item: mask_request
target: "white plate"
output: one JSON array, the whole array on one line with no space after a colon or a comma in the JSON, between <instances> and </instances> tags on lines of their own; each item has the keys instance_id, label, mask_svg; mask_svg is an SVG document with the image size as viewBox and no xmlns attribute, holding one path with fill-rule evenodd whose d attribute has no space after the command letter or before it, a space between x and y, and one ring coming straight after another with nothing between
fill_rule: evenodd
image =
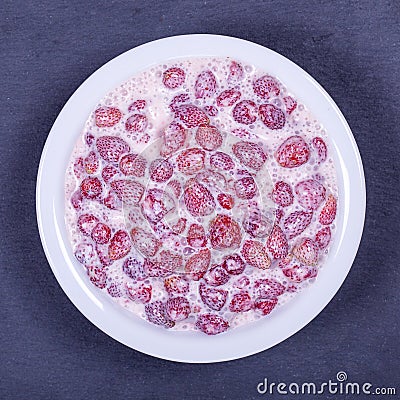
<instances>
[{"instance_id":1,"label":"white plate","mask_svg":"<svg viewBox=\"0 0 400 400\"><path fill-rule=\"evenodd\" d=\"M360 242L364 222L365 208L365 184L362 164L358 149L347 122L334 102L321 86L309 75L299 67L284 57L262 46L235 38L211 35L188 35L167 38L148 43L133 49L110 61L89 77L70 98L60 113L51 130L43 150L38 173L36 199L38 225L43 246L50 265L61 287L74 304L90 321L107 334L122 343L141 352L161 358L176 361L202 363L236 359L265 350L281 342L301 329L320 313L333 297L349 272ZM88 116L101 98L134 74L152 64L158 64L168 59L189 56L229 56L253 64L279 78L312 112L328 131L334 151L334 160L337 168L340 205L336 221L337 230L329 256L315 283L300 293L291 301L260 321L212 337L192 332L173 332L156 327L124 310L92 285L80 265L73 256L68 239L64 219L64 176L71 152Z\"/></svg>"}]
</instances>

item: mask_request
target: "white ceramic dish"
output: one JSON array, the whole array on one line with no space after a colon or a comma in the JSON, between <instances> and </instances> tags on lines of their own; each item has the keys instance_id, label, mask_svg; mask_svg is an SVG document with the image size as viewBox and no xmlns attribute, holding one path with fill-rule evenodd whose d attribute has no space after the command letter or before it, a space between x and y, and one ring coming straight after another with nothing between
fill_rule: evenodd
<instances>
[{"instance_id":1,"label":"white ceramic dish","mask_svg":"<svg viewBox=\"0 0 400 400\"><path fill-rule=\"evenodd\" d=\"M262 46L235 38L211 35L187 35L167 38L148 43L128 51L107 63L88 78L70 98L60 113L47 139L41 159L38 173L36 199L38 225L43 246L53 272L64 291L77 308L95 325L114 339L138 351L161 358L175 361L202 363L236 359L265 350L281 342L301 329L320 313L333 297L349 272L358 248L363 228L365 211L365 184L362 164L358 149L347 122L334 102L321 86L309 75L299 67L284 57ZM64 219L64 174L74 145L89 114L103 96L137 72L153 64L158 64L168 59L189 56L229 56L253 64L279 78L312 112L325 127L330 137L337 169L340 205L336 221L337 229L329 256L315 283L298 294L296 298L260 321L211 337L194 332L172 332L152 325L134 316L114 303L111 299L91 284L80 264L75 259L69 244Z\"/></svg>"}]
</instances>

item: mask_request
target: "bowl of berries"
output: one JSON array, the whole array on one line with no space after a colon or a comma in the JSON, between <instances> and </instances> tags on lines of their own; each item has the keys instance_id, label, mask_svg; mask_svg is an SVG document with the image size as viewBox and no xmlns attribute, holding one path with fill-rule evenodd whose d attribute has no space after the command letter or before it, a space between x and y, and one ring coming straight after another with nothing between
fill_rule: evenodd
<instances>
[{"instance_id":1,"label":"bowl of berries","mask_svg":"<svg viewBox=\"0 0 400 400\"><path fill-rule=\"evenodd\" d=\"M88 78L67 102L53 126L43 150L37 181L37 219L43 247L56 278L68 297L85 316L105 333L131 348L160 358L185 362L212 362L236 359L268 349L301 329L323 310L339 288L349 271L357 251L363 228L365 209L365 185L361 159L349 126L337 106L320 85L302 69L284 57L264 47L240 39L213 35L186 35L157 40L135 48L110 61Z\"/></svg>"}]
</instances>

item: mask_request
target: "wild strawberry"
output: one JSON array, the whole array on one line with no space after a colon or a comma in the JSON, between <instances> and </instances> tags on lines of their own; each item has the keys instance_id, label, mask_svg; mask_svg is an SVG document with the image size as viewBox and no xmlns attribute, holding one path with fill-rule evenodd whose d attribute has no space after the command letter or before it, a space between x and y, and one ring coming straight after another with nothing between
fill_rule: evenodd
<instances>
[{"instance_id":1,"label":"wild strawberry","mask_svg":"<svg viewBox=\"0 0 400 400\"><path fill-rule=\"evenodd\" d=\"M295 189L295 193L298 201L300 205L304 208L308 210L316 210L326 197L326 189L322 184L315 180L309 179L300 182L296 184Z\"/></svg>"},{"instance_id":2,"label":"wild strawberry","mask_svg":"<svg viewBox=\"0 0 400 400\"><path fill-rule=\"evenodd\" d=\"M297 260L291 256L289 256L281 262L279 266L282 270L282 272L285 276L287 278L292 282L299 283L307 279L314 278L317 274L318 270L313 266L307 266L301 263L297 262Z\"/></svg>"},{"instance_id":3,"label":"wild strawberry","mask_svg":"<svg viewBox=\"0 0 400 400\"><path fill-rule=\"evenodd\" d=\"M248 292L240 292L242 293L238 293L233 296L229 305L229 310L232 312L237 312L235 313L249 311L252 307L253 305L252 300Z\"/></svg>"},{"instance_id":4,"label":"wild strawberry","mask_svg":"<svg viewBox=\"0 0 400 400\"><path fill-rule=\"evenodd\" d=\"M222 333L226 331L229 327L229 323L221 317L217 315L209 314L203 314L198 317L196 322L196 326L199 330L208 335L214 335Z\"/></svg>"},{"instance_id":5,"label":"wild strawberry","mask_svg":"<svg viewBox=\"0 0 400 400\"><path fill-rule=\"evenodd\" d=\"M267 269L270 267L271 263L265 248L263 244L257 241L251 240L247 240L244 244L241 252L243 257L247 263L254 267L261 269Z\"/></svg>"},{"instance_id":6,"label":"wild strawberry","mask_svg":"<svg viewBox=\"0 0 400 400\"><path fill-rule=\"evenodd\" d=\"M117 196L119 200L128 205L137 205L141 199L144 193L144 189L143 185L135 181L131 180L116 180L111 183L111 187Z\"/></svg>"},{"instance_id":7,"label":"wild strawberry","mask_svg":"<svg viewBox=\"0 0 400 400\"><path fill-rule=\"evenodd\" d=\"M137 112L143 110L146 106L147 105L146 100L140 99L135 101L131 104L130 105L128 109L129 112Z\"/></svg>"},{"instance_id":8,"label":"wild strawberry","mask_svg":"<svg viewBox=\"0 0 400 400\"><path fill-rule=\"evenodd\" d=\"M245 263L241 257L236 253L234 253L224 258L224 260L222 264L222 266L229 274L234 275L240 275L245 269Z\"/></svg>"},{"instance_id":9,"label":"wild strawberry","mask_svg":"<svg viewBox=\"0 0 400 400\"><path fill-rule=\"evenodd\" d=\"M204 168L205 155L204 151L198 148L191 148L185 150L181 152L177 158L177 167L179 171L187 175L191 175L195 174Z\"/></svg>"},{"instance_id":10,"label":"wild strawberry","mask_svg":"<svg viewBox=\"0 0 400 400\"><path fill-rule=\"evenodd\" d=\"M294 98L290 96L287 96L283 98L287 114L289 114L289 115L295 110L297 106L297 102Z\"/></svg>"},{"instance_id":11,"label":"wild strawberry","mask_svg":"<svg viewBox=\"0 0 400 400\"><path fill-rule=\"evenodd\" d=\"M147 117L145 115L139 114L133 114L127 119L125 123L125 127L126 131L133 133L141 133L145 131L147 127L148 123Z\"/></svg>"},{"instance_id":12,"label":"wild strawberry","mask_svg":"<svg viewBox=\"0 0 400 400\"><path fill-rule=\"evenodd\" d=\"M189 289L189 283L184 277L177 275L173 276L171 276L167 278L165 278L164 282L164 286L167 292L170 296L177 295L183 295L188 293Z\"/></svg>"},{"instance_id":13,"label":"wild strawberry","mask_svg":"<svg viewBox=\"0 0 400 400\"><path fill-rule=\"evenodd\" d=\"M272 192L272 200L277 204L278 204L283 207L287 207L293 203L293 193L291 188L290 185L285 182L281 181L276 182L276 183Z\"/></svg>"},{"instance_id":14,"label":"wild strawberry","mask_svg":"<svg viewBox=\"0 0 400 400\"><path fill-rule=\"evenodd\" d=\"M200 146L206 150L211 151L215 150L222 145L223 139L222 135L216 127L212 126L199 126L196 132L195 137L196 141Z\"/></svg>"},{"instance_id":15,"label":"wild strawberry","mask_svg":"<svg viewBox=\"0 0 400 400\"><path fill-rule=\"evenodd\" d=\"M308 161L310 157L310 148L301 136L291 136L282 143L279 147L275 153L275 158L279 164L283 167L288 168L293 168L298 167L302 165Z\"/></svg>"},{"instance_id":16,"label":"wild strawberry","mask_svg":"<svg viewBox=\"0 0 400 400\"><path fill-rule=\"evenodd\" d=\"M257 109L256 105L253 101L249 100L243 100L238 103L234 106L232 113L233 119L237 122L242 124L249 125L255 122L257 118Z\"/></svg>"},{"instance_id":17,"label":"wild strawberry","mask_svg":"<svg viewBox=\"0 0 400 400\"><path fill-rule=\"evenodd\" d=\"M240 289L244 289L245 287L250 285L250 281L248 277L246 276L242 276L234 282L233 286L236 288Z\"/></svg>"},{"instance_id":18,"label":"wild strawberry","mask_svg":"<svg viewBox=\"0 0 400 400\"><path fill-rule=\"evenodd\" d=\"M214 249L220 249L237 248L240 244L242 239L241 234L240 228L237 222L233 220L229 215L223 215L219 214L211 221L209 229L209 233L211 245Z\"/></svg>"},{"instance_id":19,"label":"wild strawberry","mask_svg":"<svg viewBox=\"0 0 400 400\"><path fill-rule=\"evenodd\" d=\"M187 134L185 129L179 124L173 121L163 132L163 143L162 148L160 152L161 155L166 157L172 154L181 148L182 148L186 140Z\"/></svg>"},{"instance_id":20,"label":"wild strawberry","mask_svg":"<svg viewBox=\"0 0 400 400\"><path fill-rule=\"evenodd\" d=\"M163 83L167 88L171 89L175 89L183 85L183 84L185 80L185 73L183 69L177 67L173 67L163 72Z\"/></svg>"},{"instance_id":21,"label":"wild strawberry","mask_svg":"<svg viewBox=\"0 0 400 400\"><path fill-rule=\"evenodd\" d=\"M190 97L185 92L174 97L171 102L169 106L169 107L171 110L171 111L175 112L178 106L184 104L186 104L190 102Z\"/></svg>"},{"instance_id":22,"label":"wild strawberry","mask_svg":"<svg viewBox=\"0 0 400 400\"><path fill-rule=\"evenodd\" d=\"M175 115L180 121L186 125L186 127L191 128L196 127L202 125L207 125L210 123L209 119L203 110L193 105L182 105L175 108Z\"/></svg>"},{"instance_id":23,"label":"wild strawberry","mask_svg":"<svg viewBox=\"0 0 400 400\"><path fill-rule=\"evenodd\" d=\"M217 191L224 190L227 188L225 176L215 171L207 169L204 169L204 170L198 173L195 177L196 181L201 184L213 190Z\"/></svg>"},{"instance_id":24,"label":"wild strawberry","mask_svg":"<svg viewBox=\"0 0 400 400\"><path fill-rule=\"evenodd\" d=\"M173 174L173 167L167 160L163 159L156 159L151 162L149 170L150 175L150 179L156 182L164 182L171 178Z\"/></svg>"},{"instance_id":25,"label":"wild strawberry","mask_svg":"<svg viewBox=\"0 0 400 400\"><path fill-rule=\"evenodd\" d=\"M146 279L147 275L144 268L143 262L139 261L137 258L131 257L129 257L124 260L122 267L122 270L127 276L135 281L141 281Z\"/></svg>"},{"instance_id":26,"label":"wild strawberry","mask_svg":"<svg viewBox=\"0 0 400 400\"><path fill-rule=\"evenodd\" d=\"M112 210L120 210L122 207L122 203L121 201L114 192L110 191L107 195L102 201L104 205L108 208Z\"/></svg>"},{"instance_id":27,"label":"wild strawberry","mask_svg":"<svg viewBox=\"0 0 400 400\"><path fill-rule=\"evenodd\" d=\"M172 231L177 234L182 234L186 228L187 220L186 218L179 218L176 223L171 226Z\"/></svg>"},{"instance_id":28,"label":"wild strawberry","mask_svg":"<svg viewBox=\"0 0 400 400\"><path fill-rule=\"evenodd\" d=\"M97 177L89 177L84 179L81 183L80 188L81 193L84 198L90 199L94 199L99 198L102 192L102 185L100 181Z\"/></svg>"},{"instance_id":29,"label":"wild strawberry","mask_svg":"<svg viewBox=\"0 0 400 400\"><path fill-rule=\"evenodd\" d=\"M278 82L273 78L271 76L265 75L253 82L253 89L256 94L263 99L267 99L268 100L269 98L278 96L280 94L280 90Z\"/></svg>"},{"instance_id":30,"label":"wild strawberry","mask_svg":"<svg viewBox=\"0 0 400 400\"><path fill-rule=\"evenodd\" d=\"M278 130L283 128L285 124L286 120L285 115L282 110L275 106L271 104L263 104L259 106L259 115L261 120L269 129L274 130Z\"/></svg>"},{"instance_id":31,"label":"wild strawberry","mask_svg":"<svg viewBox=\"0 0 400 400\"><path fill-rule=\"evenodd\" d=\"M271 299L276 298L281 295L286 291L285 286L275 279L271 278L267 278L263 279L259 279L254 282L254 291L256 297L260 297L266 299Z\"/></svg>"},{"instance_id":32,"label":"wild strawberry","mask_svg":"<svg viewBox=\"0 0 400 400\"><path fill-rule=\"evenodd\" d=\"M254 309L259 312L264 316L270 314L277 304L278 300L279 299L276 298L272 299L257 299L254 303Z\"/></svg>"},{"instance_id":33,"label":"wild strawberry","mask_svg":"<svg viewBox=\"0 0 400 400\"><path fill-rule=\"evenodd\" d=\"M189 274L190 278L197 281L202 277L203 277L209 266L211 259L211 253L209 249L201 249L196 253L191 256L187 261L184 268L185 269L185 273Z\"/></svg>"},{"instance_id":34,"label":"wild strawberry","mask_svg":"<svg viewBox=\"0 0 400 400\"><path fill-rule=\"evenodd\" d=\"M205 113L209 116L210 116L214 117L218 115L218 109L214 106L205 106L203 109Z\"/></svg>"},{"instance_id":35,"label":"wild strawberry","mask_svg":"<svg viewBox=\"0 0 400 400\"><path fill-rule=\"evenodd\" d=\"M232 196L228 194L224 193L219 193L217 196L217 200L223 209L230 210L233 208L234 204L234 200Z\"/></svg>"},{"instance_id":36,"label":"wild strawberry","mask_svg":"<svg viewBox=\"0 0 400 400\"><path fill-rule=\"evenodd\" d=\"M316 233L314 241L320 249L325 249L328 245L331 239L331 231L329 226L323 228Z\"/></svg>"},{"instance_id":37,"label":"wild strawberry","mask_svg":"<svg viewBox=\"0 0 400 400\"><path fill-rule=\"evenodd\" d=\"M248 200L253 198L257 193L257 187L256 183L253 178L254 177L248 176L237 180L234 184L235 191L238 198L242 199L246 199Z\"/></svg>"},{"instance_id":38,"label":"wild strawberry","mask_svg":"<svg viewBox=\"0 0 400 400\"><path fill-rule=\"evenodd\" d=\"M297 236L303 232L310 224L312 220L313 213L312 211L308 212L304 211L294 211L286 218L284 222L284 226L285 234L291 239Z\"/></svg>"},{"instance_id":39,"label":"wild strawberry","mask_svg":"<svg viewBox=\"0 0 400 400\"><path fill-rule=\"evenodd\" d=\"M242 80L244 76L244 70L241 64L237 63L236 61L232 61L229 68L229 73L227 78L228 82L232 83L236 83Z\"/></svg>"},{"instance_id":40,"label":"wild strawberry","mask_svg":"<svg viewBox=\"0 0 400 400\"><path fill-rule=\"evenodd\" d=\"M337 206L336 198L332 195L330 194L327 199L325 204L321 211L320 215L319 216L319 222L323 225L327 225L331 224L334 220L336 216Z\"/></svg>"},{"instance_id":41,"label":"wild strawberry","mask_svg":"<svg viewBox=\"0 0 400 400\"><path fill-rule=\"evenodd\" d=\"M240 98L241 96L241 92L235 89L229 89L224 91L218 96L216 101L218 106L223 107L229 107L236 103Z\"/></svg>"},{"instance_id":42,"label":"wild strawberry","mask_svg":"<svg viewBox=\"0 0 400 400\"><path fill-rule=\"evenodd\" d=\"M216 79L213 73L209 70L205 70L199 74L196 80L194 90L196 99L203 98L208 98L213 96L216 91L216 85L217 87Z\"/></svg>"},{"instance_id":43,"label":"wild strawberry","mask_svg":"<svg viewBox=\"0 0 400 400\"><path fill-rule=\"evenodd\" d=\"M79 244L75 247L75 249L74 254L76 258L80 263L85 265L90 264L92 264L95 260L96 259L96 255L92 244L83 242Z\"/></svg>"},{"instance_id":44,"label":"wild strawberry","mask_svg":"<svg viewBox=\"0 0 400 400\"><path fill-rule=\"evenodd\" d=\"M111 282L113 283L109 283L107 287L107 291L110 296L115 298L120 297L121 297L125 294L124 293L122 286L119 282Z\"/></svg>"},{"instance_id":45,"label":"wild strawberry","mask_svg":"<svg viewBox=\"0 0 400 400\"><path fill-rule=\"evenodd\" d=\"M117 124L120 120L122 116L121 112L118 108L114 107L110 107L102 106L104 107L99 107L95 112L95 117L96 125L99 127L111 127Z\"/></svg>"},{"instance_id":46,"label":"wild strawberry","mask_svg":"<svg viewBox=\"0 0 400 400\"><path fill-rule=\"evenodd\" d=\"M243 141L236 143L232 146L232 150L234 154L244 166L251 168L257 171L261 169L265 162L267 158L267 156L264 152L261 146L252 142Z\"/></svg>"},{"instance_id":47,"label":"wild strawberry","mask_svg":"<svg viewBox=\"0 0 400 400\"><path fill-rule=\"evenodd\" d=\"M191 224L188 230L187 239L189 246L196 248L204 247L206 245L207 239L205 233L204 227L201 225L195 224Z\"/></svg>"},{"instance_id":48,"label":"wild strawberry","mask_svg":"<svg viewBox=\"0 0 400 400\"><path fill-rule=\"evenodd\" d=\"M78 179L82 178L86 172L84 164L84 159L81 157L80 157L76 159L73 166L73 170L75 175Z\"/></svg>"},{"instance_id":49,"label":"wild strawberry","mask_svg":"<svg viewBox=\"0 0 400 400\"><path fill-rule=\"evenodd\" d=\"M117 173L118 175L118 170L112 165L106 165L102 170L102 174L101 174L103 179L106 183L110 181Z\"/></svg>"},{"instance_id":50,"label":"wild strawberry","mask_svg":"<svg viewBox=\"0 0 400 400\"><path fill-rule=\"evenodd\" d=\"M318 164L319 163L321 163L325 161L327 157L327 147L324 141L321 137L314 137L311 142L312 147L315 151L317 155Z\"/></svg>"},{"instance_id":51,"label":"wild strawberry","mask_svg":"<svg viewBox=\"0 0 400 400\"><path fill-rule=\"evenodd\" d=\"M101 157L106 161L112 163L118 163L119 159L124 153L129 153L130 149L129 145L122 139L118 137L110 136L102 136L97 139L96 144L97 149Z\"/></svg>"},{"instance_id":52,"label":"wild strawberry","mask_svg":"<svg viewBox=\"0 0 400 400\"><path fill-rule=\"evenodd\" d=\"M235 164L231 157L227 154L222 152L217 152L210 156L210 163L214 168L221 169L226 171L231 170L235 168Z\"/></svg>"},{"instance_id":53,"label":"wild strawberry","mask_svg":"<svg viewBox=\"0 0 400 400\"><path fill-rule=\"evenodd\" d=\"M166 312L169 318L174 321L181 321L187 319L191 311L189 302L186 298L182 297L174 297L176 298L171 298L167 300L166 305Z\"/></svg>"},{"instance_id":54,"label":"wild strawberry","mask_svg":"<svg viewBox=\"0 0 400 400\"><path fill-rule=\"evenodd\" d=\"M95 248L97 254L100 262L103 266L109 266L113 263L113 259L112 261L109 256L108 245L106 244L100 244L96 243Z\"/></svg>"},{"instance_id":55,"label":"wild strawberry","mask_svg":"<svg viewBox=\"0 0 400 400\"><path fill-rule=\"evenodd\" d=\"M249 211L245 216L242 222L242 226L247 233L256 238L263 238L269 235L272 229L272 222L264 215L263 215L259 209L255 207L251 207Z\"/></svg>"},{"instance_id":56,"label":"wild strawberry","mask_svg":"<svg viewBox=\"0 0 400 400\"><path fill-rule=\"evenodd\" d=\"M105 224L99 221L92 231L91 236L94 242L101 244L103 244L108 243L111 238L111 229Z\"/></svg>"},{"instance_id":57,"label":"wild strawberry","mask_svg":"<svg viewBox=\"0 0 400 400\"><path fill-rule=\"evenodd\" d=\"M147 162L142 156L135 154L130 153L122 157L119 163L119 168L123 174L129 176L142 177L145 175L145 171Z\"/></svg>"},{"instance_id":58,"label":"wild strawberry","mask_svg":"<svg viewBox=\"0 0 400 400\"><path fill-rule=\"evenodd\" d=\"M221 310L225 304L227 299L228 292L224 289L208 288L204 283L200 283L199 288L199 293L203 303L211 309L217 311Z\"/></svg>"},{"instance_id":59,"label":"wild strawberry","mask_svg":"<svg viewBox=\"0 0 400 400\"><path fill-rule=\"evenodd\" d=\"M128 233L122 230L118 230L114 235L111 240L109 247L109 256L111 260L117 260L122 258L126 256L130 252L131 248L131 241L129 237Z\"/></svg>"},{"instance_id":60,"label":"wild strawberry","mask_svg":"<svg viewBox=\"0 0 400 400\"><path fill-rule=\"evenodd\" d=\"M97 224L100 221L94 215L90 214L83 214L79 216L77 223L79 230L86 236L90 236L91 233L93 229Z\"/></svg>"},{"instance_id":61,"label":"wild strawberry","mask_svg":"<svg viewBox=\"0 0 400 400\"><path fill-rule=\"evenodd\" d=\"M165 303L159 300L145 305L145 310L146 316L149 322L158 325L162 326L166 328L172 328L176 323L170 319L167 314L166 309Z\"/></svg>"},{"instance_id":62,"label":"wild strawberry","mask_svg":"<svg viewBox=\"0 0 400 400\"><path fill-rule=\"evenodd\" d=\"M130 231L133 245L137 251L146 257L153 257L157 252L161 245L161 241L157 240L155 236L149 232L146 231L139 227L135 227Z\"/></svg>"},{"instance_id":63,"label":"wild strawberry","mask_svg":"<svg viewBox=\"0 0 400 400\"><path fill-rule=\"evenodd\" d=\"M216 265L212 267L212 268L208 270L204 276L205 281L208 285L213 286L219 286L224 284L228 281L230 277L226 270L220 265Z\"/></svg>"},{"instance_id":64,"label":"wild strawberry","mask_svg":"<svg viewBox=\"0 0 400 400\"><path fill-rule=\"evenodd\" d=\"M183 262L182 256L173 252L169 250L162 250L159 254L157 258L158 258L160 264L169 271L171 272L179 270L182 270Z\"/></svg>"},{"instance_id":65,"label":"wild strawberry","mask_svg":"<svg viewBox=\"0 0 400 400\"><path fill-rule=\"evenodd\" d=\"M126 288L126 292L129 299L135 302L139 302L145 304L150 302L152 295L152 286L150 285L141 284L138 286L134 286L131 284L127 284L125 286Z\"/></svg>"},{"instance_id":66,"label":"wild strawberry","mask_svg":"<svg viewBox=\"0 0 400 400\"><path fill-rule=\"evenodd\" d=\"M287 257L289 247L287 239L285 235L279 225L275 225L271 233L268 237L266 245L267 248L274 259L279 259Z\"/></svg>"},{"instance_id":67,"label":"wild strawberry","mask_svg":"<svg viewBox=\"0 0 400 400\"><path fill-rule=\"evenodd\" d=\"M94 151L90 151L88 155L84 160L84 166L87 174L94 174L97 170L99 166L99 161L97 155Z\"/></svg>"},{"instance_id":68,"label":"wild strawberry","mask_svg":"<svg viewBox=\"0 0 400 400\"><path fill-rule=\"evenodd\" d=\"M317 245L312 239L307 238L303 238L294 246L293 253L297 260L306 265L315 266L318 262L319 249Z\"/></svg>"},{"instance_id":69,"label":"wild strawberry","mask_svg":"<svg viewBox=\"0 0 400 400\"><path fill-rule=\"evenodd\" d=\"M216 206L215 201L211 193L205 186L200 184L194 179L190 179L185 183L184 196L184 202L187 209L190 214L195 217L201 216L205 216L209 215L214 211Z\"/></svg>"},{"instance_id":70,"label":"wild strawberry","mask_svg":"<svg viewBox=\"0 0 400 400\"><path fill-rule=\"evenodd\" d=\"M141 205L143 215L147 218L147 220L153 223L156 223L160 221L171 211L175 208L175 204L172 198L165 192L159 189L151 189L147 192L146 196Z\"/></svg>"},{"instance_id":71,"label":"wild strawberry","mask_svg":"<svg viewBox=\"0 0 400 400\"><path fill-rule=\"evenodd\" d=\"M107 277L106 272L103 268L95 265L88 265L90 266L86 266L86 270L87 274L88 275L91 282L97 287L101 289L105 288L106 286L106 281Z\"/></svg>"}]
</instances>

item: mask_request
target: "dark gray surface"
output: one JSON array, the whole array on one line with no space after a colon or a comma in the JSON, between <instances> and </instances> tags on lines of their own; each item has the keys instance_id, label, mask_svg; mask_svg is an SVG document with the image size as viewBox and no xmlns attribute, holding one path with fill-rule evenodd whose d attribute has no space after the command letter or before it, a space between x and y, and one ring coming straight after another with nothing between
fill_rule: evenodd
<instances>
[{"instance_id":1,"label":"dark gray surface","mask_svg":"<svg viewBox=\"0 0 400 400\"><path fill-rule=\"evenodd\" d=\"M1 64L0 87L1 156L0 191L1 204L0 293L0 399L7 399L221 399L257 399L256 384L266 376L272 381L296 382L332 380L339 370L346 371L351 381L369 381L378 386L396 386L399 391L399 210L399 175L400 33L400 7L397 1L327 1L287 2L235 1L179 2L167 0L160 2L43 1L35 2L3 0L0 5L0 34ZM351 272L339 292L322 313L303 330L279 345L260 354L237 361L210 365L179 364L155 359L125 347L103 334L78 312L59 287L46 261L37 232L35 210L35 180L42 147L54 120L69 97L85 78L110 59L135 46L162 37L187 33L214 33L235 36L250 40L275 50L297 63L317 79L333 97L347 118L359 146L365 168L368 197L367 217L361 246ZM341 398L327 395L316 398Z\"/></svg>"}]
</instances>

